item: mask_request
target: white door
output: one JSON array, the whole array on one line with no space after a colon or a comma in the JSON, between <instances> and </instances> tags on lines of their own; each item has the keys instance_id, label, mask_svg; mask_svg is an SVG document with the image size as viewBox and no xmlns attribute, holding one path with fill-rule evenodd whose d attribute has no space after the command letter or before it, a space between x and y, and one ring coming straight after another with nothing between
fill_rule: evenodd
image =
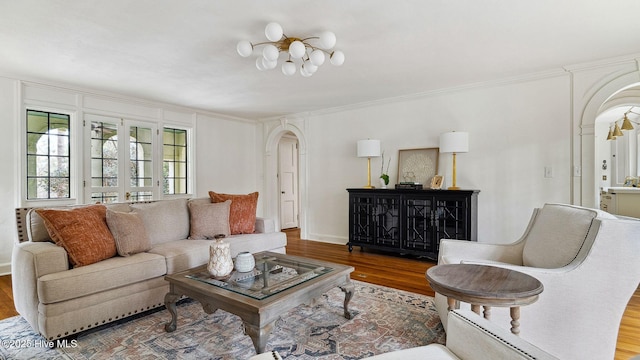
<instances>
[{"instance_id":1,"label":"white door","mask_svg":"<svg viewBox=\"0 0 640 360\"><path fill-rule=\"evenodd\" d=\"M278 176L280 188L280 210L281 228L284 229L298 227L298 172L298 143L296 138L288 137L282 137L278 146L279 150L279 171Z\"/></svg>"}]
</instances>

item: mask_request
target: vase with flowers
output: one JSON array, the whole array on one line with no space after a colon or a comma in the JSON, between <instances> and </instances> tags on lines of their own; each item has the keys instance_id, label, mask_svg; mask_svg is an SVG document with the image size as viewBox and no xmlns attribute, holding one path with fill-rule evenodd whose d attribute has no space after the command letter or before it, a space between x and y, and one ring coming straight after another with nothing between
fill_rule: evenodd
<instances>
[{"instance_id":1,"label":"vase with flowers","mask_svg":"<svg viewBox=\"0 0 640 360\"><path fill-rule=\"evenodd\" d=\"M389 184L389 178L388 171L390 163L390 158L387 163L387 168L385 172L384 165L384 151L382 151L381 166L380 184L382 189L386 189L388 184Z\"/></svg>"}]
</instances>

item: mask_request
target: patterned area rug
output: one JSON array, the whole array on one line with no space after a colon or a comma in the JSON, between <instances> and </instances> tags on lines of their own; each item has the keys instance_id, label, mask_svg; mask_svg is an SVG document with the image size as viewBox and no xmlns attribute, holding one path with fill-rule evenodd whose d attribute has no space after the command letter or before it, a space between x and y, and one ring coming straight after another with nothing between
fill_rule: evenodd
<instances>
[{"instance_id":1,"label":"patterned area rug","mask_svg":"<svg viewBox=\"0 0 640 360\"><path fill-rule=\"evenodd\" d=\"M435 343L444 343L445 335L431 297L355 281L355 292L349 307L354 316L350 321L343 317L344 293L336 287L311 304L298 306L286 314L277 322L267 344L267 350L276 350L286 359L358 359L395 350ZM196 301L185 299L178 304L178 327L174 333L166 333L163 326L171 317L164 308L126 319L81 333L76 339L69 339L55 348L49 348L45 340L33 331L20 316L0 321L0 358L5 359L225 359L233 360L247 359L256 354L251 339L244 334L241 320L236 316L220 310L208 316Z\"/></svg>"}]
</instances>

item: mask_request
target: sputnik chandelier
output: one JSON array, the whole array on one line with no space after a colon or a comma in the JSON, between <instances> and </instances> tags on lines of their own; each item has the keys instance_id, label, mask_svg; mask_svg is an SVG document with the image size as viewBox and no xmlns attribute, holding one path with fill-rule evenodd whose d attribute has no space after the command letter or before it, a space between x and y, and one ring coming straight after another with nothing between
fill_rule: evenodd
<instances>
[{"instance_id":1,"label":"sputnik chandelier","mask_svg":"<svg viewBox=\"0 0 640 360\"><path fill-rule=\"evenodd\" d=\"M288 76L294 75L299 70L300 74L305 77L312 76L325 61L327 55L329 57L331 64L338 66L342 65L345 59L344 52L337 50L330 50L336 45L336 37L334 33L329 31L322 32L319 36L303 38L291 37L284 34L282 26L274 22L272 22L266 25L265 32L266 37L269 41L254 44L246 40L240 41L237 45L237 51L240 56L245 57L251 56L256 46L264 46L262 50L262 56L258 56L256 60L256 67L261 71L273 69L277 67L280 54L285 54L286 59L283 63L281 67L283 73Z\"/></svg>"}]
</instances>

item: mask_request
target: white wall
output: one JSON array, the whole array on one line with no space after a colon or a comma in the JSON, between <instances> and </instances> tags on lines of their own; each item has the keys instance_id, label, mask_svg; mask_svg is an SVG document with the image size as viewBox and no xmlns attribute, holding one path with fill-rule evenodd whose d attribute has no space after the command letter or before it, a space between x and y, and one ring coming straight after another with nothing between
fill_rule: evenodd
<instances>
[{"instance_id":1,"label":"white wall","mask_svg":"<svg viewBox=\"0 0 640 360\"><path fill-rule=\"evenodd\" d=\"M345 188L360 187L366 184L366 160L355 156L357 139L380 138L386 159L391 158L390 173L390 186L397 182L398 149L439 147L439 133L454 130L470 132L470 152L458 155L457 168L457 184L463 188L480 190L478 229L480 242L511 242L519 237L527 224L533 208L548 202L570 202L570 130L569 119L570 85L568 75L560 75L548 78L461 90L357 106L351 108L304 116L308 146L309 177L308 192L308 238L344 244L348 239L348 195ZM445 176L445 185L450 184L452 159L450 154L441 154L438 173ZM379 158L372 160L372 181L376 186L381 163ZM552 179L543 177L546 165L554 170Z\"/></svg>"},{"instance_id":2,"label":"white wall","mask_svg":"<svg viewBox=\"0 0 640 360\"><path fill-rule=\"evenodd\" d=\"M10 266L11 254L14 240L17 236L15 217L14 212L17 202L16 192L17 186L17 179L13 175L17 170L17 165L18 151L15 141L17 134L15 117L18 115L17 106L17 90L18 82L0 77L0 126L2 129L3 139L0 143L0 162L3 170L0 175L0 274L4 274L10 272Z\"/></svg>"}]
</instances>

